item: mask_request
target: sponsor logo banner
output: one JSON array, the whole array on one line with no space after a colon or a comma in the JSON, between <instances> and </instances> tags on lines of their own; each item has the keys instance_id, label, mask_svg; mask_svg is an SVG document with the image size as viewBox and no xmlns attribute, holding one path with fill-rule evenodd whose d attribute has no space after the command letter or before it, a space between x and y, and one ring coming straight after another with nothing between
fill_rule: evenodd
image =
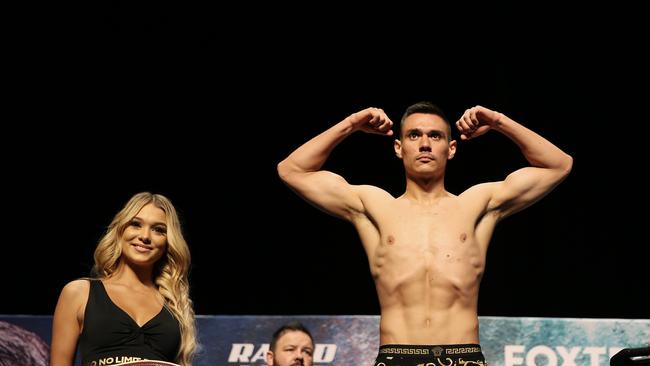
<instances>
[{"instance_id":1,"label":"sponsor logo banner","mask_svg":"<svg viewBox=\"0 0 650 366\"><path fill-rule=\"evenodd\" d=\"M622 349L644 347L650 342L650 320L549 318L515 318L482 316L480 320L481 348L490 366L609 366L609 358ZM372 366L378 352L379 342L379 316L204 316L198 315L197 322L201 349L195 360L194 366L254 366L265 365L265 357L272 333L287 321L299 320L309 328L315 340L314 361L317 366ZM51 337L51 316L22 316L0 315L0 322L7 322L32 332L49 345ZM0 337L0 342L7 342L11 337Z\"/></svg>"}]
</instances>

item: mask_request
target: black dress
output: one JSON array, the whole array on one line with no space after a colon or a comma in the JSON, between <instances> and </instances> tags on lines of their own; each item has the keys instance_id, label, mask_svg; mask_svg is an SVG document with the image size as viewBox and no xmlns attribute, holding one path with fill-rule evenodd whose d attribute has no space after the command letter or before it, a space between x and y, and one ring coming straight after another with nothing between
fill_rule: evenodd
<instances>
[{"instance_id":1,"label":"black dress","mask_svg":"<svg viewBox=\"0 0 650 366\"><path fill-rule=\"evenodd\" d=\"M109 297L102 282L98 280L91 280L88 300L85 311L83 329L78 342L83 366L94 366L102 364L111 365L144 359L174 362L180 343L180 327L177 321L166 307L162 308L160 312L141 327L123 310L116 305Z\"/></svg>"}]
</instances>

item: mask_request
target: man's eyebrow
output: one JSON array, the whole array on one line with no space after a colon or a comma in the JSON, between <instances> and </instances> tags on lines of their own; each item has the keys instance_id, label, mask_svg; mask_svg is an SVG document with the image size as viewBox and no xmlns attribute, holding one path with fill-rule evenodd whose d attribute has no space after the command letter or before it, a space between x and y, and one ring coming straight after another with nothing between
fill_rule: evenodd
<instances>
[{"instance_id":1,"label":"man's eyebrow","mask_svg":"<svg viewBox=\"0 0 650 366\"><path fill-rule=\"evenodd\" d=\"M432 130L431 130L427 133L429 134L433 133L437 133L443 136L446 136L446 132L444 130L440 130L434 129Z\"/></svg>"},{"instance_id":2,"label":"man's eyebrow","mask_svg":"<svg viewBox=\"0 0 650 366\"><path fill-rule=\"evenodd\" d=\"M434 129L430 130L429 130L426 132L427 134L436 133L447 136L446 135L446 132L442 130ZM412 128L405 131L407 134L410 133L414 132L423 133L423 132L421 129L417 128Z\"/></svg>"}]
</instances>

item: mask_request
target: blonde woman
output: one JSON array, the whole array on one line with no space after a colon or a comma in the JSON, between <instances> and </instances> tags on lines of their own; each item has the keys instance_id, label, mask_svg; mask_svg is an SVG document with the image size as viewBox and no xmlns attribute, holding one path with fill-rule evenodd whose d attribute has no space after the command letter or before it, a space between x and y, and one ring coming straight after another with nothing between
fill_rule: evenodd
<instances>
[{"instance_id":1,"label":"blonde woman","mask_svg":"<svg viewBox=\"0 0 650 366\"><path fill-rule=\"evenodd\" d=\"M190 252L181 231L181 227L177 213L170 200L161 195L144 192L134 195L115 216L95 250L94 257L93 278L75 280L67 284L62 290L54 313L51 352L51 366L73 366L78 344L82 365L117 364L145 359L172 362L185 366L190 366L196 345L193 304L189 296L188 272L190 264Z\"/></svg>"}]
</instances>

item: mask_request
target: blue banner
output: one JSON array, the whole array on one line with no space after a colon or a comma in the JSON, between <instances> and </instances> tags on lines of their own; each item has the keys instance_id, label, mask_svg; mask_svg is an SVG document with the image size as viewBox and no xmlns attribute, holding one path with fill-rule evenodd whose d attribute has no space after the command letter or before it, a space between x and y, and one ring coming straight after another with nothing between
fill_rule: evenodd
<instances>
[{"instance_id":1,"label":"blue banner","mask_svg":"<svg viewBox=\"0 0 650 366\"><path fill-rule=\"evenodd\" d=\"M650 320L547 318L517 318L484 316L480 318L480 333L482 349L490 366L609 366L609 358L623 348L635 348L647 346L650 341ZM200 366L254 366L265 365L265 356L272 333L283 324L292 320L298 320L304 323L311 331L316 343L314 354L315 366L371 366L376 356L379 344L379 316L197 316L197 326L201 347L193 365ZM0 347L19 347L5 344L18 338L25 339L25 334L30 334L34 347L51 344L51 316L0 316ZM21 331L21 337L13 337L8 333Z\"/></svg>"}]
</instances>

